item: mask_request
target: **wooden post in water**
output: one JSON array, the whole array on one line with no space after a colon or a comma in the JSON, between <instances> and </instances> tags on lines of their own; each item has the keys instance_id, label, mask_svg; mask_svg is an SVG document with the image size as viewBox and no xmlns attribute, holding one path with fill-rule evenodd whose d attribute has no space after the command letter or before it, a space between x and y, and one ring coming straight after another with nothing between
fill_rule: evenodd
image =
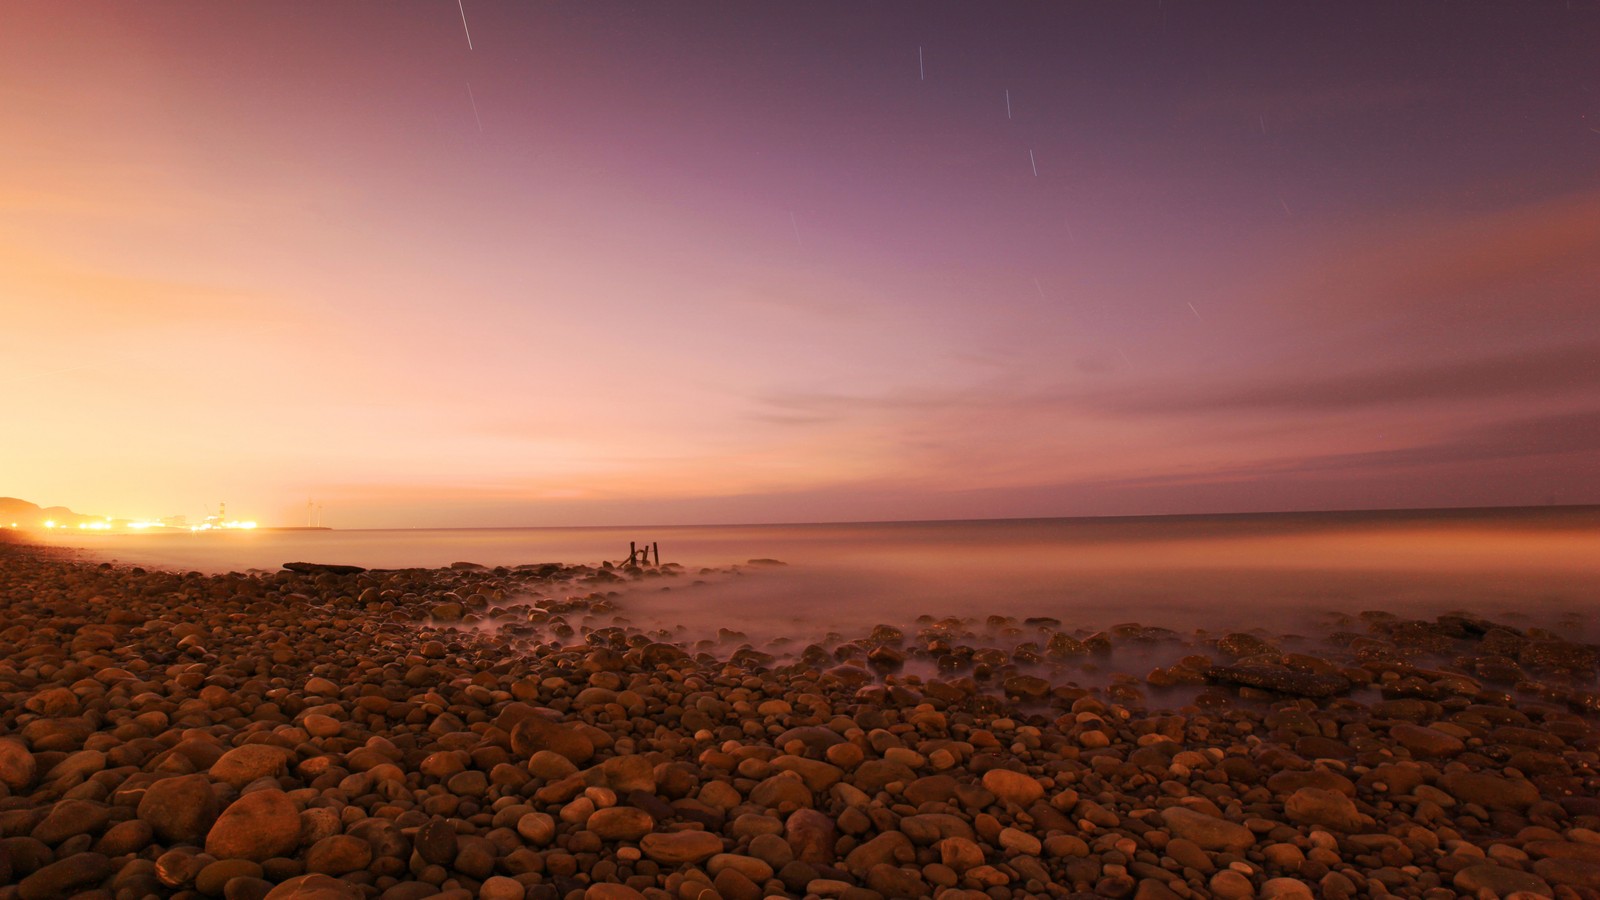
<instances>
[{"instance_id":1,"label":"wooden post in water","mask_svg":"<svg viewBox=\"0 0 1600 900\"><path fill-rule=\"evenodd\" d=\"M630 541L630 554L628 562L630 566L635 564L638 551L637 551L635 542Z\"/></svg>"},{"instance_id":2,"label":"wooden post in water","mask_svg":"<svg viewBox=\"0 0 1600 900\"><path fill-rule=\"evenodd\" d=\"M651 546L654 554L655 566L660 567L659 547L657 542L652 542Z\"/></svg>"}]
</instances>

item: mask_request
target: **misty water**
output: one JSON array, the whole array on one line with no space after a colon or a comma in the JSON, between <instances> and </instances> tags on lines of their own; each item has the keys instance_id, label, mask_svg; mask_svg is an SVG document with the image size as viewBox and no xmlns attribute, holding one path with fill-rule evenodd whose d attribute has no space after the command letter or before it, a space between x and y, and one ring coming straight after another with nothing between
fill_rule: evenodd
<instances>
[{"instance_id":1,"label":"misty water","mask_svg":"<svg viewBox=\"0 0 1600 900\"><path fill-rule=\"evenodd\" d=\"M1187 634L1259 629L1279 635L1341 628L1362 611L1378 610L1416 617L1461 610L1511 623L1553 628L1574 639L1600 640L1594 612L1600 599L1600 506L1509 509L855 524L414 530L263 531L185 535L69 535L61 542L97 559L186 571L274 570L294 560L388 568L445 566L461 560L492 566L547 562L597 564L626 558L629 541L658 543L662 561L684 565L684 576L619 584L619 605L635 624L695 634L730 628L758 641L780 637L809 642L831 631L856 635L881 622L907 627L918 617L1048 616L1070 629L1099 629L1130 622L1163 626ZM762 558L782 560L783 567L747 563Z\"/></svg>"}]
</instances>

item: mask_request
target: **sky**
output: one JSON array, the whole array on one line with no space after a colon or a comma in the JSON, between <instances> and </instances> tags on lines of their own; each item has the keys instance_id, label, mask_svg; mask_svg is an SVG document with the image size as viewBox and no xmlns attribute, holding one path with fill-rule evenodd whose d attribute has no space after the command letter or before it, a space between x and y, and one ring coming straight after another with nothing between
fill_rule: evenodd
<instances>
[{"instance_id":1,"label":"sky","mask_svg":"<svg viewBox=\"0 0 1600 900\"><path fill-rule=\"evenodd\" d=\"M1600 3L888 3L173 2L10 0L0 39L0 494L117 516L203 515L217 504L268 524L303 524L309 500L334 527L663 524L1072 516L1600 502Z\"/></svg>"}]
</instances>

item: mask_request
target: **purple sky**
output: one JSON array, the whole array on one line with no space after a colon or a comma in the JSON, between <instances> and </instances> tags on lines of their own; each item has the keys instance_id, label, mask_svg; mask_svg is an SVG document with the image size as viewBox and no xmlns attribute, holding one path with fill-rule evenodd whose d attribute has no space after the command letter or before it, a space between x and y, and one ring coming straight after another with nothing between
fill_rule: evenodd
<instances>
[{"instance_id":1,"label":"purple sky","mask_svg":"<svg viewBox=\"0 0 1600 900\"><path fill-rule=\"evenodd\" d=\"M293 524L313 497L336 526L772 521L1117 514L1600 501L1600 26L1597 3L656 4L464 2L472 50L456 4L18 2L0 37L0 348L8 422L0 453L0 493L122 516L197 514L223 499L242 516Z\"/></svg>"}]
</instances>

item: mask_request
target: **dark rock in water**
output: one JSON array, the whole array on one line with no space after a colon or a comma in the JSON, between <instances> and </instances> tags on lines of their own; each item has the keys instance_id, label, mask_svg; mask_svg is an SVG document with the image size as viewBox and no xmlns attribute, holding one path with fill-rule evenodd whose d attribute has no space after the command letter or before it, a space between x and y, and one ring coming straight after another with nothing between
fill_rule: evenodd
<instances>
[{"instance_id":1,"label":"dark rock in water","mask_svg":"<svg viewBox=\"0 0 1600 900\"><path fill-rule=\"evenodd\" d=\"M886 645L877 647L868 653L868 661L876 668L890 670L899 669L904 663L907 655L901 650Z\"/></svg>"},{"instance_id":2,"label":"dark rock in water","mask_svg":"<svg viewBox=\"0 0 1600 900\"><path fill-rule=\"evenodd\" d=\"M458 561L450 564L448 568L452 570L461 571L487 571L488 567L484 565L476 563L464 561Z\"/></svg>"},{"instance_id":3,"label":"dark rock in water","mask_svg":"<svg viewBox=\"0 0 1600 900\"><path fill-rule=\"evenodd\" d=\"M1030 701L1038 701L1048 696L1052 686L1049 681L1034 676L1024 675L1016 675L1004 679L1003 688L1008 696Z\"/></svg>"},{"instance_id":4,"label":"dark rock in water","mask_svg":"<svg viewBox=\"0 0 1600 900\"><path fill-rule=\"evenodd\" d=\"M880 624L873 629L866 640L875 643L901 643L904 639L904 634L902 630L886 624Z\"/></svg>"},{"instance_id":5,"label":"dark rock in water","mask_svg":"<svg viewBox=\"0 0 1600 900\"><path fill-rule=\"evenodd\" d=\"M1232 633L1219 640L1217 647L1223 653L1234 658L1239 658L1267 654L1275 654L1279 652L1273 645L1253 635L1242 633Z\"/></svg>"},{"instance_id":6,"label":"dark rock in water","mask_svg":"<svg viewBox=\"0 0 1600 900\"><path fill-rule=\"evenodd\" d=\"M1494 623L1482 618L1463 615L1445 614L1437 617L1436 621L1442 632L1446 633L1453 637L1459 638L1480 637L1495 627Z\"/></svg>"},{"instance_id":7,"label":"dark rock in water","mask_svg":"<svg viewBox=\"0 0 1600 900\"><path fill-rule=\"evenodd\" d=\"M1479 650L1485 654L1516 658L1529 640L1519 631L1506 626L1498 625L1483 635Z\"/></svg>"},{"instance_id":8,"label":"dark rock in water","mask_svg":"<svg viewBox=\"0 0 1600 900\"><path fill-rule=\"evenodd\" d=\"M780 560L768 558L754 558L747 561L747 565L758 566L785 566L788 564Z\"/></svg>"},{"instance_id":9,"label":"dark rock in water","mask_svg":"<svg viewBox=\"0 0 1600 900\"><path fill-rule=\"evenodd\" d=\"M1468 667L1472 673L1488 681L1506 684L1514 684L1525 679L1527 673L1513 660L1503 656L1486 656L1475 658L1469 658Z\"/></svg>"},{"instance_id":10,"label":"dark rock in water","mask_svg":"<svg viewBox=\"0 0 1600 900\"><path fill-rule=\"evenodd\" d=\"M1262 689L1295 696L1318 698L1335 696L1349 692L1353 684L1342 675L1299 672L1267 665L1233 665L1229 666L1213 666L1204 671L1208 681Z\"/></svg>"},{"instance_id":11,"label":"dark rock in water","mask_svg":"<svg viewBox=\"0 0 1600 900\"><path fill-rule=\"evenodd\" d=\"M1528 642L1522 647L1518 655L1518 661L1523 665L1547 670L1581 672L1592 670L1600 663L1600 655L1595 648L1562 640Z\"/></svg>"},{"instance_id":12,"label":"dark rock in water","mask_svg":"<svg viewBox=\"0 0 1600 900\"><path fill-rule=\"evenodd\" d=\"M1084 644L1073 636L1062 632L1056 632L1049 640L1046 647L1046 652L1053 657L1059 657L1087 653L1088 649Z\"/></svg>"},{"instance_id":13,"label":"dark rock in water","mask_svg":"<svg viewBox=\"0 0 1600 900\"><path fill-rule=\"evenodd\" d=\"M357 566L333 564L321 564L305 562L290 562L282 564L283 569L303 574L323 574L346 575L360 574L366 572L366 568Z\"/></svg>"}]
</instances>

